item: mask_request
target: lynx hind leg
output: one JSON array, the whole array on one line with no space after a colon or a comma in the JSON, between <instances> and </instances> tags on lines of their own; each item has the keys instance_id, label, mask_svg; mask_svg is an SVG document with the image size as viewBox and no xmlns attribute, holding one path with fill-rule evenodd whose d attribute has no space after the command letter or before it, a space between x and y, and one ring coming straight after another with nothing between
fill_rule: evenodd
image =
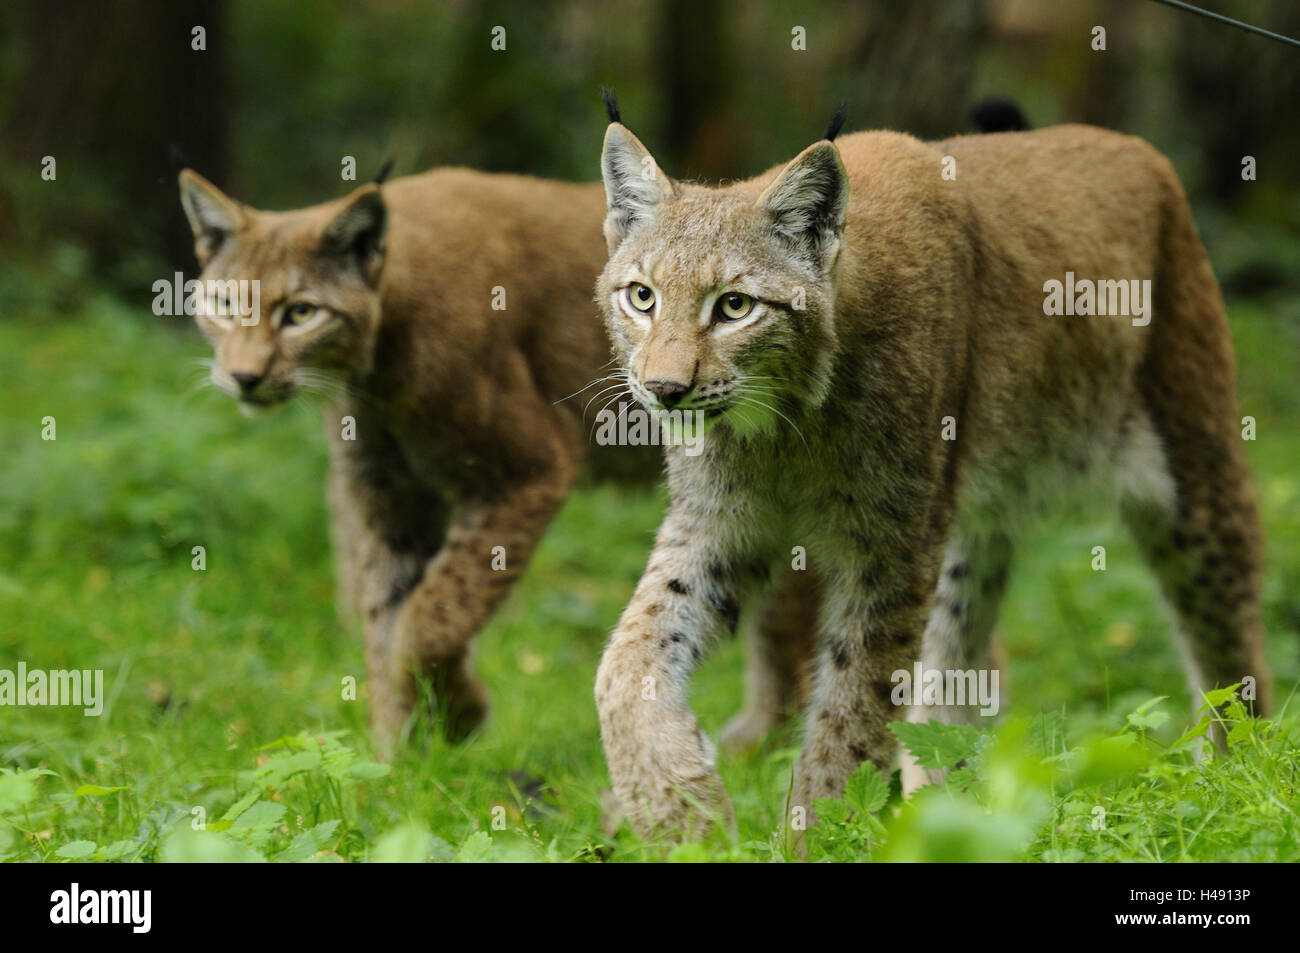
<instances>
[{"instance_id":1,"label":"lynx hind leg","mask_svg":"<svg viewBox=\"0 0 1300 953\"><path fill-rule=\"evenodd\" d=\"M990 668L993 630L1006 587L1012 552L1010 540L1002 534L983 538L951 538L945 552L944 563L922 642L922 671L974 672L974 679L966 677L963 687L976 689L976 694L962 705L924 704L918 698L909 708L905 719L912 724L935 720L948 724L972 724L978 722L984 705L979 699L978 690L985 685L993 692L988 707L999 709L1002 703L1002 672ZM942 782L942 772L922 768L904 747L898 748L903 790L906 796L925 784Z\"/></svg>"},{"instance_id":2,"label":"lynx hind leg","mask_svg":"<svg viewBox=\"0 0 1300 953\"><path fill-rule=\"evenodd\" d=\"M765 736L804 708L807 702L816 646L816 628L820 605L818 581L810 571L787 570L765 599L761 617L751 622L746 631L746 698L743 710L730 720L721 733L720 742L724 749L735 752L758 746Z\"/></svg>"},{"instance_id":3,"label":"lynx hind leg","mask_svg":"<svg viewBox=\"0 0 1300 953\"><path fill-rule=\"evenodd\" d=\"M1243 695L1258 715L1268 712L1271 681L1264 655L1259 599L1261 540L1254 496L1239 435L1214 435L1208 427L1180 422L1181 447L1169 439L1166 444L1178 450L1161 454L1159 464L1166 466L1172 486L1168 499L1130 492L1122 499L1123 516L1173 611L1175 641L1188 674L1194 707L1200 707L1202 691L1244 682Z\"/></svg>"},{"instance_id":4,"label":"lynx hind leg","mask_svg":"<svg viewBox=\"0 0 1300 953\"><path fill-rule=\"evenodd\" d=\"M1177 631L1194 689L1229 685L1251 678L1256 713L1269 711L1270 678L1264 656L1259 601L1262 544L1254 492L1241 435L1232 344L1224 305L1185 198L1169 169L1153 309L1144 359L1135 376L1141 405L1159 441L1173 492L1163 506L1138 498L1125 501L1125 514L1175 613Z\"/></svg>"}]
</instances>

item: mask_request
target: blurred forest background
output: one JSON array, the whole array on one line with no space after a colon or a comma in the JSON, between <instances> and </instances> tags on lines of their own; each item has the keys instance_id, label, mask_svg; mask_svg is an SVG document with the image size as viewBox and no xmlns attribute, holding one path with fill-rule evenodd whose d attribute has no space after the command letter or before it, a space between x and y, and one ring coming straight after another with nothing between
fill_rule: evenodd
<instances>
[{"instance_id":1,"label":"blurred forest background","mask_svg":"<svg viewBox=\"0 0 1300 953\"><path fill-rule=\"evenodd\" d=\"M363 182L391 155L399 175L447 163L580 180L594 180L604 119L596 91L604 83L617 89L627 119L675 175L707 179L744 177L790 156L819 132L837 102L849 104L849 130L888 126L933 139L969 130L968 109L978 98L996 93L1020 101L1035 126L1080 120L1144 136L1172 157L1192 194L1221 278L1230 289L1253 294L1300 282L1300 200L1293 177L1300 146L1300 51L1151 2L1134 0L862 0L834 4L706 0L618 3L589 0L398 0L285 2L262 0L11 0L0 12L0 314L30 305L71 313L94 282L146 302L153 279L194 265L176 193L175 172L189 164L246 202L271 209L325 201L353 187L340 179L342 156L354 156ZM1300 37L1300 4L1292 0L1207 0L1206 6L1284 34ZM1241 180L1242 156L1258 160L1258 181ZM44 156L56 157L57 180L40 178ZM1106 27L1106 51L1091 48L1095 25ZM506 50L491 48L493 27L506 27ZM795 25L806 29L806 50L791 49ZM195 26L204 27L204 50L193 49Z\"/></svg>"}]
</instances>

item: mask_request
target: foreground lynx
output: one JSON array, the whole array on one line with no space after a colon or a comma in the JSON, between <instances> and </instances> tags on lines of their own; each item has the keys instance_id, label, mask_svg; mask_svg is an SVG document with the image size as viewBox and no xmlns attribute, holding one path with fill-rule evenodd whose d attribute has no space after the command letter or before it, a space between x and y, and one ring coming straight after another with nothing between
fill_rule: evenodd
<instances>
[{"instance_id":1,"label":"foreground lynx","mask_svg":"<svg viewBox=\"0 0 1300 953\"><path fill-rule=\"evenodd\" d=\"M866 759L887 770L893 750L893 673L922 660L929 669L982 669L1019 529L1085 478L1112 495L1170 599L1194 690L1255 678L1265 708L1268 688L1259 615L1260 531L1238 424L1234 362L1222 300L1175 173L1166 159L1137 139L1081 125L926 143L884 131L817 142L781 169L719 189L672 181L624 125L607 131L603 160L610 259L596 287L615 349L635 398L647 409L701 409L712 424L698 456L666 450L671 503L640 583L605 651L594 690L614 789L634 827L642 833L690 830L731 816L712 748L687 704L688 678L741 601L799 546L824 587L816 675L790 807L809 812L815 798L840 796L848 776ZM972 709L916 707L909 718L956 720ZM1119 282L1084 300L1084 282Z\"/></svg>"},{"instance_id":2,"label":"foreground lynx","mask_svg":"<svg viewBox=\"0 0 1300 953\"><path fill-rule=\"evenodd\" d=\"M594 410L611 398L609 348L590 290L606 256L600 230L604 209L602 188L453 168L362 187L344 199L290 212L264 212L243 206L188 169L179 178L183 205L194 232L203 281L259 281L259 315L230 315L230 302L216 302L195 317L214 349L212 382L246 407L274 407L302 392L321 394L331 449L330 497L341 603L363 614L372 724L380 748L391 749L415 703L421 676L432 680L447 736L458 739L484 720L488 696L470 666L471 641L517 580L578 474L593 421L582 412L595 395ZM797 686L789 677L774 686L757 679L734 732L739 740L754 740L792 707ZM797 609L810 595L792 591L784 606L769 613L759 628L766 642L802 654L807 614ZM593 454L598 475L656 474L658 450L615 447Z\"/></svg>"}]
</instances>

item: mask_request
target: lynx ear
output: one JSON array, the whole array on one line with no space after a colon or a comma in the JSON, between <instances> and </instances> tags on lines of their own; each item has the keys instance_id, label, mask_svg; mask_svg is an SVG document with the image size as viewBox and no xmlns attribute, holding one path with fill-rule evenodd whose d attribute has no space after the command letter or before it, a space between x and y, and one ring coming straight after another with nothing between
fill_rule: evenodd
<instances>
[{"instance_id":1,"label":"lynx ear","mask_svg":"<svg viewBox=\"0 0 1300 953\"><path fill-rule=\"evenodd\" d=\"M659 168L653 157L640 141L622 123L611 123L606 133L601 161L602 174L607 198L607 214L604 225L604 232L611 255L632 230L652 218L658 206L676 193L676 185Z\"/></svg>"},{"instance_id":2,"label":"lynx ear","mask_svg":"<svg viewBox=\"0 0 1300 953\"><path fill-rule=\"evenodd\" d=\"M326 254L348 256L355 261L369 284L377 286L384 262L388 215L381 190L377 184L369 184L357 190L347 199L343 208L327 225L322 236L322 249Z\"/></svg>"},{"instance_id":3,"label":"lynx ear","mask_svg":"<svg viewBox=\"0 0 1300 953\"><path fill-rule=\"evenodd\" d=\"M820 141L807 148L788 164L757 200L757 205L768 212L778 233L828 271L835 259L844 225L848 195L848 180L837 149L830 141Z\"/></svg>"},{"instance_id":4,"label":"lynx ear","mask_svg":"<svg viewBox=\"0 0 1300 953\"><path fill-rule=\"evenodd\" d=\"M205 265L229 237L240 228L244 220L244 213L239 203L228 197L207 180L190 169L183 169L179 176L180 195L183 208L194 234L196 255L201 266Z\"/></svg>"}]
</instances>

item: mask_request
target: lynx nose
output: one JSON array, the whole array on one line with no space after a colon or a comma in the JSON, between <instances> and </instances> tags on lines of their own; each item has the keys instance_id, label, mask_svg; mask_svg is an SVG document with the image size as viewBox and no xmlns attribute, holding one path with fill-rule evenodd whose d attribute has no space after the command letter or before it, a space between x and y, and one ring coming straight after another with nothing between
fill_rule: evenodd
<instances>
[{"instance_id":1,"label":"lynx nose","mask_svg":"<svg viewBox=\"0 0 1300 953\"><path fill-rule=\"evenodd\" d=\"M675 381L661 380L652 380L645 383L646 388L654 394L664 406L670 409L678 403L690 389L690 385Z\"/></svg>"},{"instance_id":2,"label":"lynx nose","mask_svg":"<svg viewBox=\"0 0 1300 953\"><path fill-rule=\"evenodd\" d=\"M256 373L242 372L232 372L231 376L239 386L242 395L250 394L263 379L264 375Z\"/></svg>"}]
</instances>

